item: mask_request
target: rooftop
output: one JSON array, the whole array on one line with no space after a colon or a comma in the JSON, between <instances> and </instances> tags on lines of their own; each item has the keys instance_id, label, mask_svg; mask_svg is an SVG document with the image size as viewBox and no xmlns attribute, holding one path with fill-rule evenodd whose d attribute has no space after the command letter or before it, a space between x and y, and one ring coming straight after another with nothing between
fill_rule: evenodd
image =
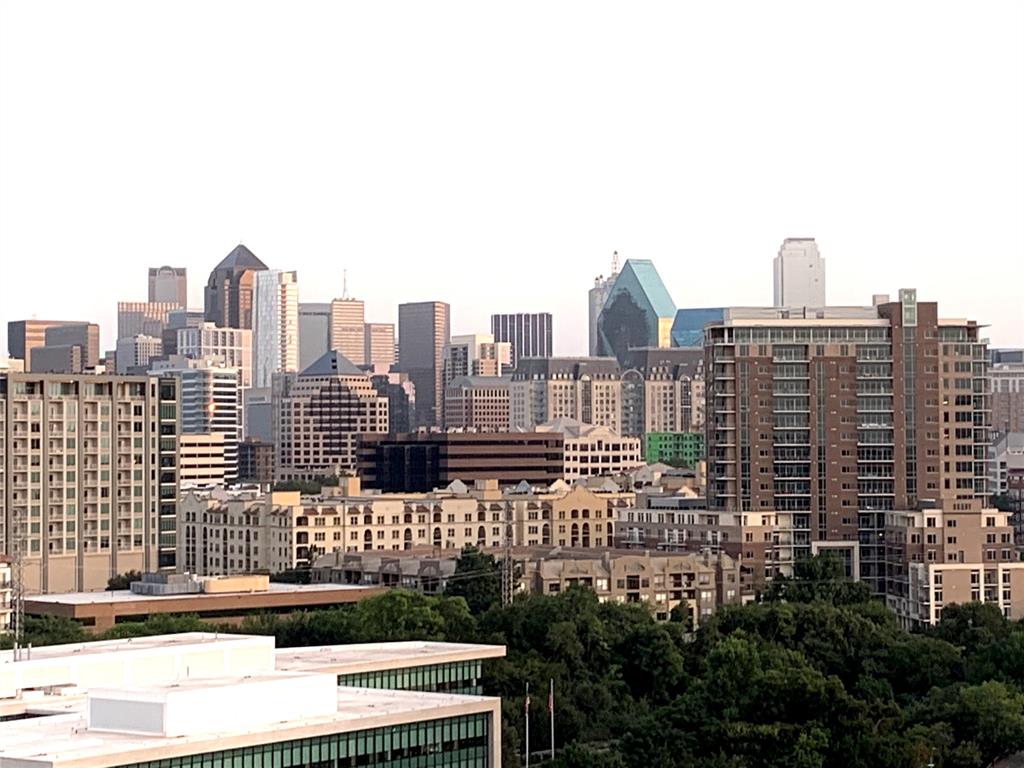
<instances>
[{"instance_id":1,"label":"rooftop","mask_svg":"<svg viewBox=\"0 0 1024 768\"><path fill-rule=\"evenodd\" d=\"M243 678L190 681L184 684L118 691L97 691L89 698L94 720L106 728L90 727L90 718L81 713L27 719L0 723L0 768L106 768L140 762L425 720L479 712L495 712L499 699L445 694L335 687L330 676L270 673ZM329 712L323 711L322 700L329 683L334 701ZM281 712L297 714L270 720ZM153 712L142 725L139 715ZM143 732L128 730L137 724Z\"/></svg>"},{"instance_id":2,"label":"rooftop","mask_svg":"<svg viewBox=\"0 0 1024 768\"><path fill-rule=\"evenodd\" d=\"M324 593L335 591L359 591L367 588L355 585L325 584L294 584L270 582L267 590L256 592L237 592L191 593L155 596L136 594L129 590L118 590L98 592L81 592L35 595L25 598L28 603L49 603L71 605L86 605L120 603L145 602L164 599L171 600L197 600L221 599L244 595L298 595Z\"/></svg>"},{"instance_id":3,"label":"rooftop","mask_svg":"<svg viewBox=\"0 0 1024 768\"><path fill-rule=\"evenodd\" d=\"M505 657L505 646L416 641L405 642L377 643L277 649L276 654L276 669L285 671L328 672L335 674L346 674L374 670L394 669L481 659Z\"/></svg>"},{"instance_id":4,"label":"rooftop","mask_svg":"<svg viewBox=\"0 0 1024 768\"><path fill-rule=\"evenodd\" d=\"M243 244L239 244L216 266L215 271L223 269L246 269L267 270L266 265L245 246Z\"/></svg>"}]
</instances>

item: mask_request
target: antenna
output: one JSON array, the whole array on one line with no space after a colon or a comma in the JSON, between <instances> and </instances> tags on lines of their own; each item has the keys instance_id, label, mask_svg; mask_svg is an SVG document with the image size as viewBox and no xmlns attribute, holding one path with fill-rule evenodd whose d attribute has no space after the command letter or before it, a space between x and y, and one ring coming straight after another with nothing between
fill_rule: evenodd
<instances>
[{"instance_id":1,"label":"antenna","mask_svg":"<svg viewBox=\"0 0 1024 768\"><path fill-rule=\"evenodd\" d=\"M611 271L611 275L616 275L619 270L619 256L617 250L613 252Z\"/></svg>"},{"instance_id":2,"label":"antenna","mask_svg":"<svg viewBox=\"0 0 1024 768\"><path fill-rule=\"evenodd\" d=\"M343 289L342 298L346 300L350 298L349 297L347 286L347 269L343 271Z\"/></svg>"}]
</instances>

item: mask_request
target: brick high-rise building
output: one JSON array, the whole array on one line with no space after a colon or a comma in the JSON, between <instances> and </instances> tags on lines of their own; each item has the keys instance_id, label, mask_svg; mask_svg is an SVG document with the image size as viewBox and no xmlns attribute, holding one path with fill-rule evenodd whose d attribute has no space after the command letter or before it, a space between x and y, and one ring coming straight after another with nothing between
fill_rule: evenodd
<instances>
[{"instance_id":1,"label":"brick high-rise building","mask_svg":"<svg viewBox=\"0 0 1024 768\"><path fill-rule=\"evenodd\" d=\"M31 592L55 592L104 589L110 576L131 570L148 571L174 567L178 484L179 391L175 379L154 376L56 375L26 374L0 374L0 487L0 544L6 554L22 551L26 588Z\"/></svg>"},{"instance_id":2,"label":"brick high-rise building","mask_svg":"<svg viewBox=\"0 0 1024 768\"><path fill-rule=\"evenodd\" d=\"M441 425L443 388L442 371L442 350L450 339L450 306L443 302L419 302L399 305L399 349L398 370L407 373L415 387L416 397L415 427L432 427Z\"/></svg>"},{"instance_id":3,"label":"brick high-rise building","mask_svg":"<svg viewBox=\"0 0 1024 768\"><path fill-rule=\"evenodd\" d=\"M914 290L903 290L898 301L874 307L848 308L726 310L723 321L708 326L706 335L708 499L711 510L775 517L777 534L771 559L754 578L770 578L777 570L788 574L796 561L834 543L857 553L860 577L881 595L886 587L884 539L888 515L897 510L913 510L923 503L967 503L986 498L986 468L989 428L986 344L975 321L939 319L936 303L918 302Z\"/></svg>"},{"instance_id":4,"label":"brick high-rise building","mask_svg":"<svg viewBox=\"0 0 1024 768\"><path fill-rule=\"evenodd\" d=\"M548 313L516 313L512 314L495 314L491 316L491 331L495 342L508 342L510 346L511 360L510 364L514 367L519 359L529 357L538 357L545 358L553 356L553 336L552 315Z\"/></svg>"}]
</instances>

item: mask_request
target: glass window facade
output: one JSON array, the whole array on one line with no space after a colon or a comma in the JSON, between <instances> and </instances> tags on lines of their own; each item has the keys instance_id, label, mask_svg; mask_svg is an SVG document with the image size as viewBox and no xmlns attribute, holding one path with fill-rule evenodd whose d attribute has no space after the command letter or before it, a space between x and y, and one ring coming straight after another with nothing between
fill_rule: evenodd
<instances>
[{"instance_id":1,"label":"glass window facade","mask_svg":"<svg viewBox=\"0 0 1024 768\"><path fill-rule=\"evenodd\" d=\"M480 684L482 662L478 660L377 671L338 675L338 686L362 687L366 688L448 693L471 695L482 695L482 688Z\"/></svg>"},{"instance_id":2,"label":"glass window facade","mask_svg":"<svg viewBox=\"0 0 1024 768\"><path fill-rule=\"evenodd\" d=\"M125 765L118 768L353 768L357 766L369 768L489 768L490 759L489 714L476 714L288 741Z\"/></svg>"}]
</instances>

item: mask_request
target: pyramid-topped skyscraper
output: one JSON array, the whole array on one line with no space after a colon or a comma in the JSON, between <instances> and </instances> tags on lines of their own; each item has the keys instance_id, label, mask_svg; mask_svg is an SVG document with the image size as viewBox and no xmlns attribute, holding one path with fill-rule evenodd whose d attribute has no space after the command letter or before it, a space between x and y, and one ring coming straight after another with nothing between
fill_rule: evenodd
<instances>
[{"instance_id":1,"label":"pyramid-topped skyscraper","mask_svg":"<svg viewBox=\"0 0 1024 768\"><path fill-rule=\"evenodd\" d=\"M211 272L205 292L205 320L221 327L244 328L252 329L252 303L254 276L257 272L268 270L267 266L244 245L239 244Z\"/></svg>"}]
</instances>

